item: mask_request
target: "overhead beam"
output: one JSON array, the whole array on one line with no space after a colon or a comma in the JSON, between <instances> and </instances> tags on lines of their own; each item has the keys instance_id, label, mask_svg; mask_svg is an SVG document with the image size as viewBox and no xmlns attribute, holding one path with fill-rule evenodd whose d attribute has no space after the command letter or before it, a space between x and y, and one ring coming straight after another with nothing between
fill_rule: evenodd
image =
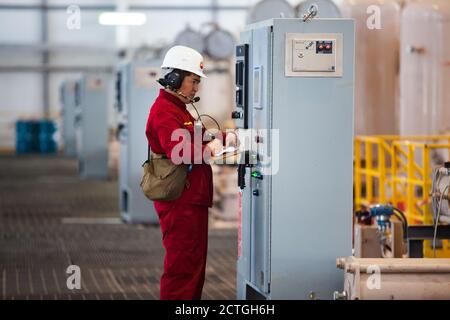
<instances>
[{"instance_id":1,"label":"overhead beam","mask_svg":"<svg viewBox=\"0 0 450 320\"><path fill-rule=\"evenodd\" d=\"M129 5L129 11L212 11L216 10L225 11L244 11L249 9L249 6L230 6L212 5L196 6L176 5L172 6L162 5ZM66 11L70 4L64 5L51 5L53 4L41 5L37 4L33 5L0 4L0 10L39 10ZM79 6L82 11L116 11L116 5L112 4L106 5L81 5Z\"/></svg>"},{"instance_id":2,"label":"overhead beam","mask_svg":"<svg viewBox=\"0 0 450 320\"><path fill-rule=\"evenodd\" d=\"M44 73L42 72L51 73L76 73L80 72L95 73L114 73L114 66L80 66L82 65L74 66L34 66L14 65L9 66L0 66L0 73L16 73L20 72L27 73Z\"/></svg>"},{"instance_id":3,"label":"overhead beam","mask_svg":"<svg viewBox=\"0 0 450 320\"><path fill-rule=\"evenodd\" d=\"M120 51L116 48L112 47L105 47L89 45L79 45L57 44L51 44L35 43L33 44L0 44L0 53L6 52L9 53L32 53L36 52L39 53L43 52L56 53L71 53L78 52L76 53L99 54L116 54Z\"/></svg>"}]
</instances>

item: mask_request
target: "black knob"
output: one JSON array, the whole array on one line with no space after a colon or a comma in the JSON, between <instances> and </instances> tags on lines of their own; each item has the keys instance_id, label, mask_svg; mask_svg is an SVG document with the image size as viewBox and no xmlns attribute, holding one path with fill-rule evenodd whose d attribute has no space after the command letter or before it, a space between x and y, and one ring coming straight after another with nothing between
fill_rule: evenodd
<instances>
[{"instance_id":1,"label":"black knob","mask_svg":"<svg viewBox=\"0 0 450 320\"><path fill-rule=\"evenodd\" d=\"M252 192L254 196L259 196L259 190L258 189L254 189L256 190L252 190L254 191Z\"/></svg>"},{"instance_id":2,"label":"black knob","mask_svg":"<svg viewBox=\"0 0 450 320\"><path fill-rule=\"evenodd\" d=\"M241 112L237 111L233 111L232 114L232 118L235 119L240 119L241 117Z\"/></svg>"}]
</instances>

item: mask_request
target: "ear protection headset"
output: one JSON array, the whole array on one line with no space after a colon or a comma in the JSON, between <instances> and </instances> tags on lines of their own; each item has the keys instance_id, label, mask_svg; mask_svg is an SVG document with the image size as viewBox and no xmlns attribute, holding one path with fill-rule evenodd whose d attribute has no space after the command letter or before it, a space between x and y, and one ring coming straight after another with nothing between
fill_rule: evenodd
<instances>
[{"instance_id":1,"label":"ear protection headset","mask_svg":"<svg viewBox=\"0 0 450 320\"><path fill-rule=\"evenodd\" d=\"M183 77L179 71L175 70L171 71L173 72L168 73L165 77L165 78L167 85L168 86L174 90L177 90L181 88L182 82L184 77Z\"/></svg>"},{"instance_id":2,"label":"ear protection headset","mask_svg":"<svg viewBox=\"0 0 450 320\"><path fill-rule=\"evenodd\" d=\"M184 78L187 74L180 70L175 69L166 75L164 76L166 77L157 80L162 86L167 87L175 91L181 88L182 83Z\"/></svg>"}]
</instances>

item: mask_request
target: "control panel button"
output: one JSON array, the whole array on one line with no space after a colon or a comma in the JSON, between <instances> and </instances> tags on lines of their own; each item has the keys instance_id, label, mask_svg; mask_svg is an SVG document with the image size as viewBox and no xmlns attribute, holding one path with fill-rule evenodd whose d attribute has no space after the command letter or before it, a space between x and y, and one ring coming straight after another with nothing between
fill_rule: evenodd
<instances>
[{"instance_id":1,"label":"control panel button","mask_svg":"<svg viewBox=\"0 0 450 320\"><path fill-rule=\"evenodd\" d=\"M263 175L258 171L253 171L251 174L251 176L257 179L261 180L263 179Z\"/></svg>"},{"instance_id":2,"label":"control panel button","mask_svg":"<svg viewBox=\"0 0 450 320\"><path fill-rule=\"evenodd\" d=\"M242 116L241 112L237 111L233 111L232 114L232 118L235 119L240 119Z\"/></svg>"},{"instance_id":3,"label":"control panel button","mask_svg":"<svg viewBox=\"0 0 450 320\"><path fill-rule=\"evenodd\" d=\"M331 41L316 41L316 53L319 54L331 54L333 53L332 46L333 42Z\"/></svg>"}]
</instances>

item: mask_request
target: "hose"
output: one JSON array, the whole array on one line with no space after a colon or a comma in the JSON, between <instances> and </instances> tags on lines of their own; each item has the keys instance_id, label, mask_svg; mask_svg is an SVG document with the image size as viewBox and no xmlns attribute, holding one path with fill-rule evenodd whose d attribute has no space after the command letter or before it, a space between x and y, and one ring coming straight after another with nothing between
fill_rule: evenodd
<instances>
[{"instance_id":1,"label":"hose","mask_svg":"<svg viewBox=\"0 0 450 320\"><path fill-rule=\"evenodd\" d=\"M405 240L407 237L407 231L408 225L406 217L404 213L399 209L395 207L393 207L393 211L395 216L402 222L403 228L403 236Z\"/></svg>"}]
</instances>

